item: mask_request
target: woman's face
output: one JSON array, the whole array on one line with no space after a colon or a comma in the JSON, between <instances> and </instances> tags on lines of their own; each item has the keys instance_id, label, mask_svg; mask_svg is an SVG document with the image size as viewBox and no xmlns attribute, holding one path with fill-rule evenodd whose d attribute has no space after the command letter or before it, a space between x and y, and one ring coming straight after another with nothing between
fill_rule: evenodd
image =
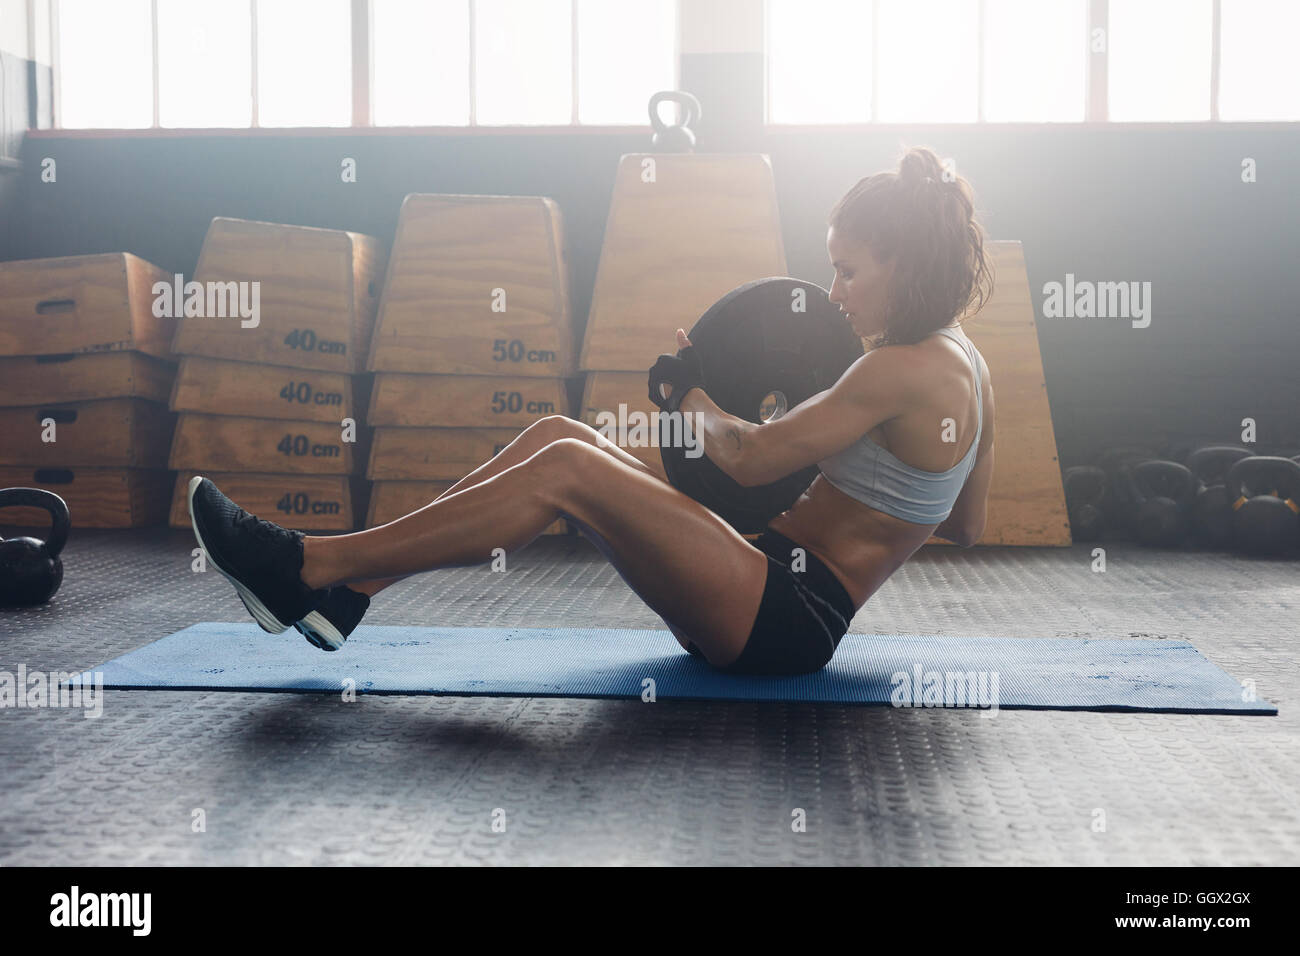
<instances>
[{"instance_id":1,"label":"woman's face","mask_svg":"<svg viewBox=\"0 0 1300 956\"><path fill-rule=\"evenodd\" d=\"M889 291L894 269L893 260L883 263L874 256L866 244L840 235L832 226L827 233L828 254L835 272L830 291L830 301L839 307L860 337L869 338L884 331L887 312Z\"/></svg>"}]
</instances>

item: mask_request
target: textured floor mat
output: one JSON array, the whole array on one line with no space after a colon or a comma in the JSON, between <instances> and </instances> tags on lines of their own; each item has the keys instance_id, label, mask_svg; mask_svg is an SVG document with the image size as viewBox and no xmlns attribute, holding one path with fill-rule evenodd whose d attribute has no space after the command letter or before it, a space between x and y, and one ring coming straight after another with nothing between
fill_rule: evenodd
<instances>
[{"instance_id":1,"label":"textured floor mat","mask_svg":"<svg viewBox=\"0 0 1300 956\"><path fill-rule=\"evenodd\" d=\"M1243 693L1242 686L1183 641L848 635L830 665L817 673L788 677L750 677L725 674L682 652L668 631L609 629L359 627L341 653L325 654L291 633L271 638L252 624L205 622L187 628L98 667L105 687L124 689L271 691L340 693L347 686L368 693L623 698L639 699L650 690L657 699L759 700L995 709L1129 710L1169 712L1275 714L1276 709ZM95 682L90 671L81 680Z\"/></svg>"}]
</instances>

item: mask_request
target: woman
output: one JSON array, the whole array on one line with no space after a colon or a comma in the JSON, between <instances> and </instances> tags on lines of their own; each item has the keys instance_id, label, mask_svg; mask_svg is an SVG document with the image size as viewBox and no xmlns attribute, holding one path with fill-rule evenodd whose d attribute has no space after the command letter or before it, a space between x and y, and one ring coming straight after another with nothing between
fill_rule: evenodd
<instances>
[{"instance_id":1,"label":"woman","mask_svg":"<svg viewBox=\"0 0 1300 956\"><path fill-rule=\"evenodd\" d=\"M984 303L990 283L969 186L961 178L948 182L934 152L920 147L905 154L897 169L860 180L831 211L827 243L835 274L829 295L856 331L874 345L832 386L773 422L759 426L723 413L701 387L685 334L678 329L679 357L662 356L650 375L664 405L696 414L705 454L742 485L764 484L817 462L822 472L789 510L775 518L754 546L709 510L664 482L642 463L583 423L557 416L542 419L430 505L386 525L338 537L305 536L247 514L200 476L190 482L190 515L200 544L264 629L278 634L292 624L323 650L339 648L377 592L402 577L437 568L478 564L527 544L561 515L576 523L687 648L720 669L739 673L792 674L817 670L829 661L854 614L893 572L933 534L968 547L981 536L993 463L994 403L988 369L960 328L959 317Z\"/></svg>"}]
</instances>

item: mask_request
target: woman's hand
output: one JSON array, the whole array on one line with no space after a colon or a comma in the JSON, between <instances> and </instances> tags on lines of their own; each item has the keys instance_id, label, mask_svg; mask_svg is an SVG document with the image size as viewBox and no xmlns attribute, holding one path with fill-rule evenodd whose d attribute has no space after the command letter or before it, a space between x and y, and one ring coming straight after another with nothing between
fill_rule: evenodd
<instances>
[{"instance_id":1,"label":"woman's hand","mask_svg":"<svg viewBox=\"0 0 1300 956\"><path fill-rule=\"evenodd\" d=\"M678 356L680 357L682 350L693 347L686 332L679 327L676 331L676 339L678 350ZM671 399L672 386L665 384L662 388L666 399Z\"/></svg>"},{"instance_id":2,"label":"woman's hand","mask_svg":"<svg viewBox=\"0 0 1300 956\"><path fill-rule=\"evenodd\" d=\"M661 354L649 373L649 396L651 401L665 411L677 411L682 400L690 390L703 385L701 364L685 331L679 328L676 332L678 351L676 356Z\"/></svg>"}]
</instances>

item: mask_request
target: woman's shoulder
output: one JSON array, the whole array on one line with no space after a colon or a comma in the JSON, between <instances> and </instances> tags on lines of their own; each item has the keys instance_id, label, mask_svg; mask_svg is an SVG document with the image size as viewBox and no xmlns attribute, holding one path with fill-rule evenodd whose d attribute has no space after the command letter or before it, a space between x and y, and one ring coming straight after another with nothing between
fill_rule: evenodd
<instances>
[{"instance_id":1,"label":"woman's shoulder","mask_svg":"<svg viewBox=\"0 0 1300 956\"><path fill-rule=\"evenodd\" d=\"M901 368L916 374L932 373L938 369L954 364L953 359L960 359L968 365L961 342L969 343L977 356L978 350L966 334L958 326L944 326L950 332L946 334L937 330L916 343L898 343L881 345L868 351L864 356L871 357L877 367Z\"/></svg>"},{"instance_id":2,"label":"woman's shoulder","mask_svg":"<svg viewBox=\"0 0 1300 956\"><path fill-rule=\"evenodd\" d=\"M951 364L954 359L960 358L969 366L965 353L968 345L975 359L976 366L981 370L981 377L986 381L988 377L988 367L980 350L961 325L944 326L916 346L931 345L925 353L936 361L945 364ZM957 346L957 350L942 343L945 339Z\"/></svg>"},{"instance_id":3,"label":"woman's shoulder","mask_svg":"<svg viewBox=\"0 0 1300 956\"><path fill-rule=\"evenodd\" d=\"M968 392L971 382L972 362L967 353L967 343L974 358L974 370L978 370L981 391L985 396L985 406L991 387L990 371L979 349L960 326L945 326L949 333L936 332L914 344L885 346L867 354L878 355L877 369L887 368L914 398L918 407L928 407L934 404L944 405Z\"/></svg>"}]
</instances>

